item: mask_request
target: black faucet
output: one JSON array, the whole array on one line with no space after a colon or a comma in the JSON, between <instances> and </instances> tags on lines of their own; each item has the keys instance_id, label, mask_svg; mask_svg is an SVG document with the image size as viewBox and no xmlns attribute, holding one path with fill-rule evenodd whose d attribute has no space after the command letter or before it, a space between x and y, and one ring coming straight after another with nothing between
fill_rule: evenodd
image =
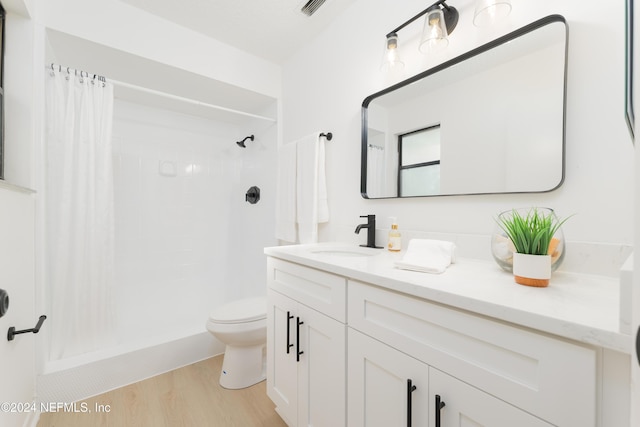
<instances>
[{"instance_id":1,"label":"black faucet","mask_svg":"<svg viewBox=\"0 0 640 427\"><path fill-rule=\"evenodd\" d=\"M367 218L367 224L358 224L354 232L358 235L362 228L367 228L367 245L359 245L363 247L376 248L383 248L375 245L375 225L376 221L375 219L375 215L365 215L359 217L363 218Z\"/></svg>"}]
</instances>

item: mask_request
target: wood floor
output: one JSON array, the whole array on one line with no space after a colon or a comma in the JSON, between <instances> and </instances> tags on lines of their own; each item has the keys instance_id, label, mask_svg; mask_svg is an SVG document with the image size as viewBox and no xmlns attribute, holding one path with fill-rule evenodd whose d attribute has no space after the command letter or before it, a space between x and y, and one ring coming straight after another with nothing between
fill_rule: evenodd
<instances>
[{"instance_id":1,"label":"wood floor","mask_svg":"<svg viewBox=\"0 0 640 427\"><path fill-rule=\"evenodd\" d=\"M221 355L82 401L76 403L76 412L54 412L42 413L37 427L122 427L127 426L148 427L287 427L281 418L275 413L273 404L267 396L265 382L240 390L226 390L219 385L218 380L222 362ZM88 411L82 414L83 407Z\"/></svg>"}]
</instances>

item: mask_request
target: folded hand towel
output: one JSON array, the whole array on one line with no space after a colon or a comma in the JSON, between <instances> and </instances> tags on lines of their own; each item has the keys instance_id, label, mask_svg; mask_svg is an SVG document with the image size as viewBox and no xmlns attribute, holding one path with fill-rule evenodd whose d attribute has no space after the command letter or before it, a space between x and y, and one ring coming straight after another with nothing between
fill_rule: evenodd
<instances>
[{"instance_id":1,"label":"folded hand towel","mask_svg":"<svg viewBox=\"0 0 640 427\"><path fill-rule=\"evenodd\" d=\"M297 155L296 144L287 144L279 149L278 154L277 189L276 216L276 238L284 241L293 243L297 241L296 210L296 180L297 174L296 170L297 160Z\"/></svg>"},{"instance_id":2,"label":"folded hand towel","mask_svg":"<svg viewBox=\"0 0 640 427\"><path fill-rule=\"evenodd\" d=\"M401 261L395 261L397 268L430 273L443 273L450 264L455 262L455 244L447 241L422 239L412 239L409 243L406 253Z\"/></svg>"}]
</instances>

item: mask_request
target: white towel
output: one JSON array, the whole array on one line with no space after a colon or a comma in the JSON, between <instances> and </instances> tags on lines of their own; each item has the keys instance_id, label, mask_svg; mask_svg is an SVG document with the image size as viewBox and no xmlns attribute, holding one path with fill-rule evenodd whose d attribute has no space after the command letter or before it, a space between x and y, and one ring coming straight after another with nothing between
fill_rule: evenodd
<instances>
[{"instance_id":1,"label":"white towel","mask_svg":"<svg viewBox=\"0 0 640 427\"><path fill-rule=\"evenodd\" d=\"M324 223L329 221L329 214L327 194L325 159L325 137L319 137L318 142L318 223Z\"/></svg>"},{"instance_id":2,"label":"white towel","mask_svg":"<svg viewBox=\"0 0 640 427\"><path fill-rule=\"evenodd\" d=\"M455 244L447 241L422 239L412 239L409 243L406 253L401 261L396 261L395 264L398 268L416 271L439 274L444 272L449 265L455 262Z\"/></svg>"},{"instance_id":3,"label":"white towel","mask_svg":"<svg viewBox=\"0 0 640 427\"><path fill-rule=\"evenodd\" d=\"M320 131L299 139L295 143L297 147L297 212L298 236L300 243L316 243L318 239L317 232L317 223L327 222L329 218L327 201L324 151L324 138L319 136Z\"/></svg>"},{"instance_id":4,"label":"white towel","mask_svg":"<svg viewBox=\"0 0 640 427\"><path fill-rule=\"evenodd\" d=\"M277 189L276 216L276 238L284 241L293 243L297 241L296 214L296 181L297 155L296 144L285 144L278 152Z\"/></svg>"}]
</instances>

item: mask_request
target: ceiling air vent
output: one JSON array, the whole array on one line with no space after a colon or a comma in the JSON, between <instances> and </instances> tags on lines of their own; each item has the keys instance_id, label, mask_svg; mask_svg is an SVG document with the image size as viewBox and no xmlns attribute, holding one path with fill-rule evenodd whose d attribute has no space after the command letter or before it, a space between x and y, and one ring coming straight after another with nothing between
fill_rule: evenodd
<instances>
[{"instance_id":1,"label":"ceiling air vent","mask_svg":"<svg viewBox=\"0 0 640 427\"><path fill-rule=\"evenodd\" d=\"M310 16L314 14L325 2L327 0L308 0L308 1L300 3L300 4L304 4L303 5L300 10L304 15Z\"/></svg>"}]
</instances>

